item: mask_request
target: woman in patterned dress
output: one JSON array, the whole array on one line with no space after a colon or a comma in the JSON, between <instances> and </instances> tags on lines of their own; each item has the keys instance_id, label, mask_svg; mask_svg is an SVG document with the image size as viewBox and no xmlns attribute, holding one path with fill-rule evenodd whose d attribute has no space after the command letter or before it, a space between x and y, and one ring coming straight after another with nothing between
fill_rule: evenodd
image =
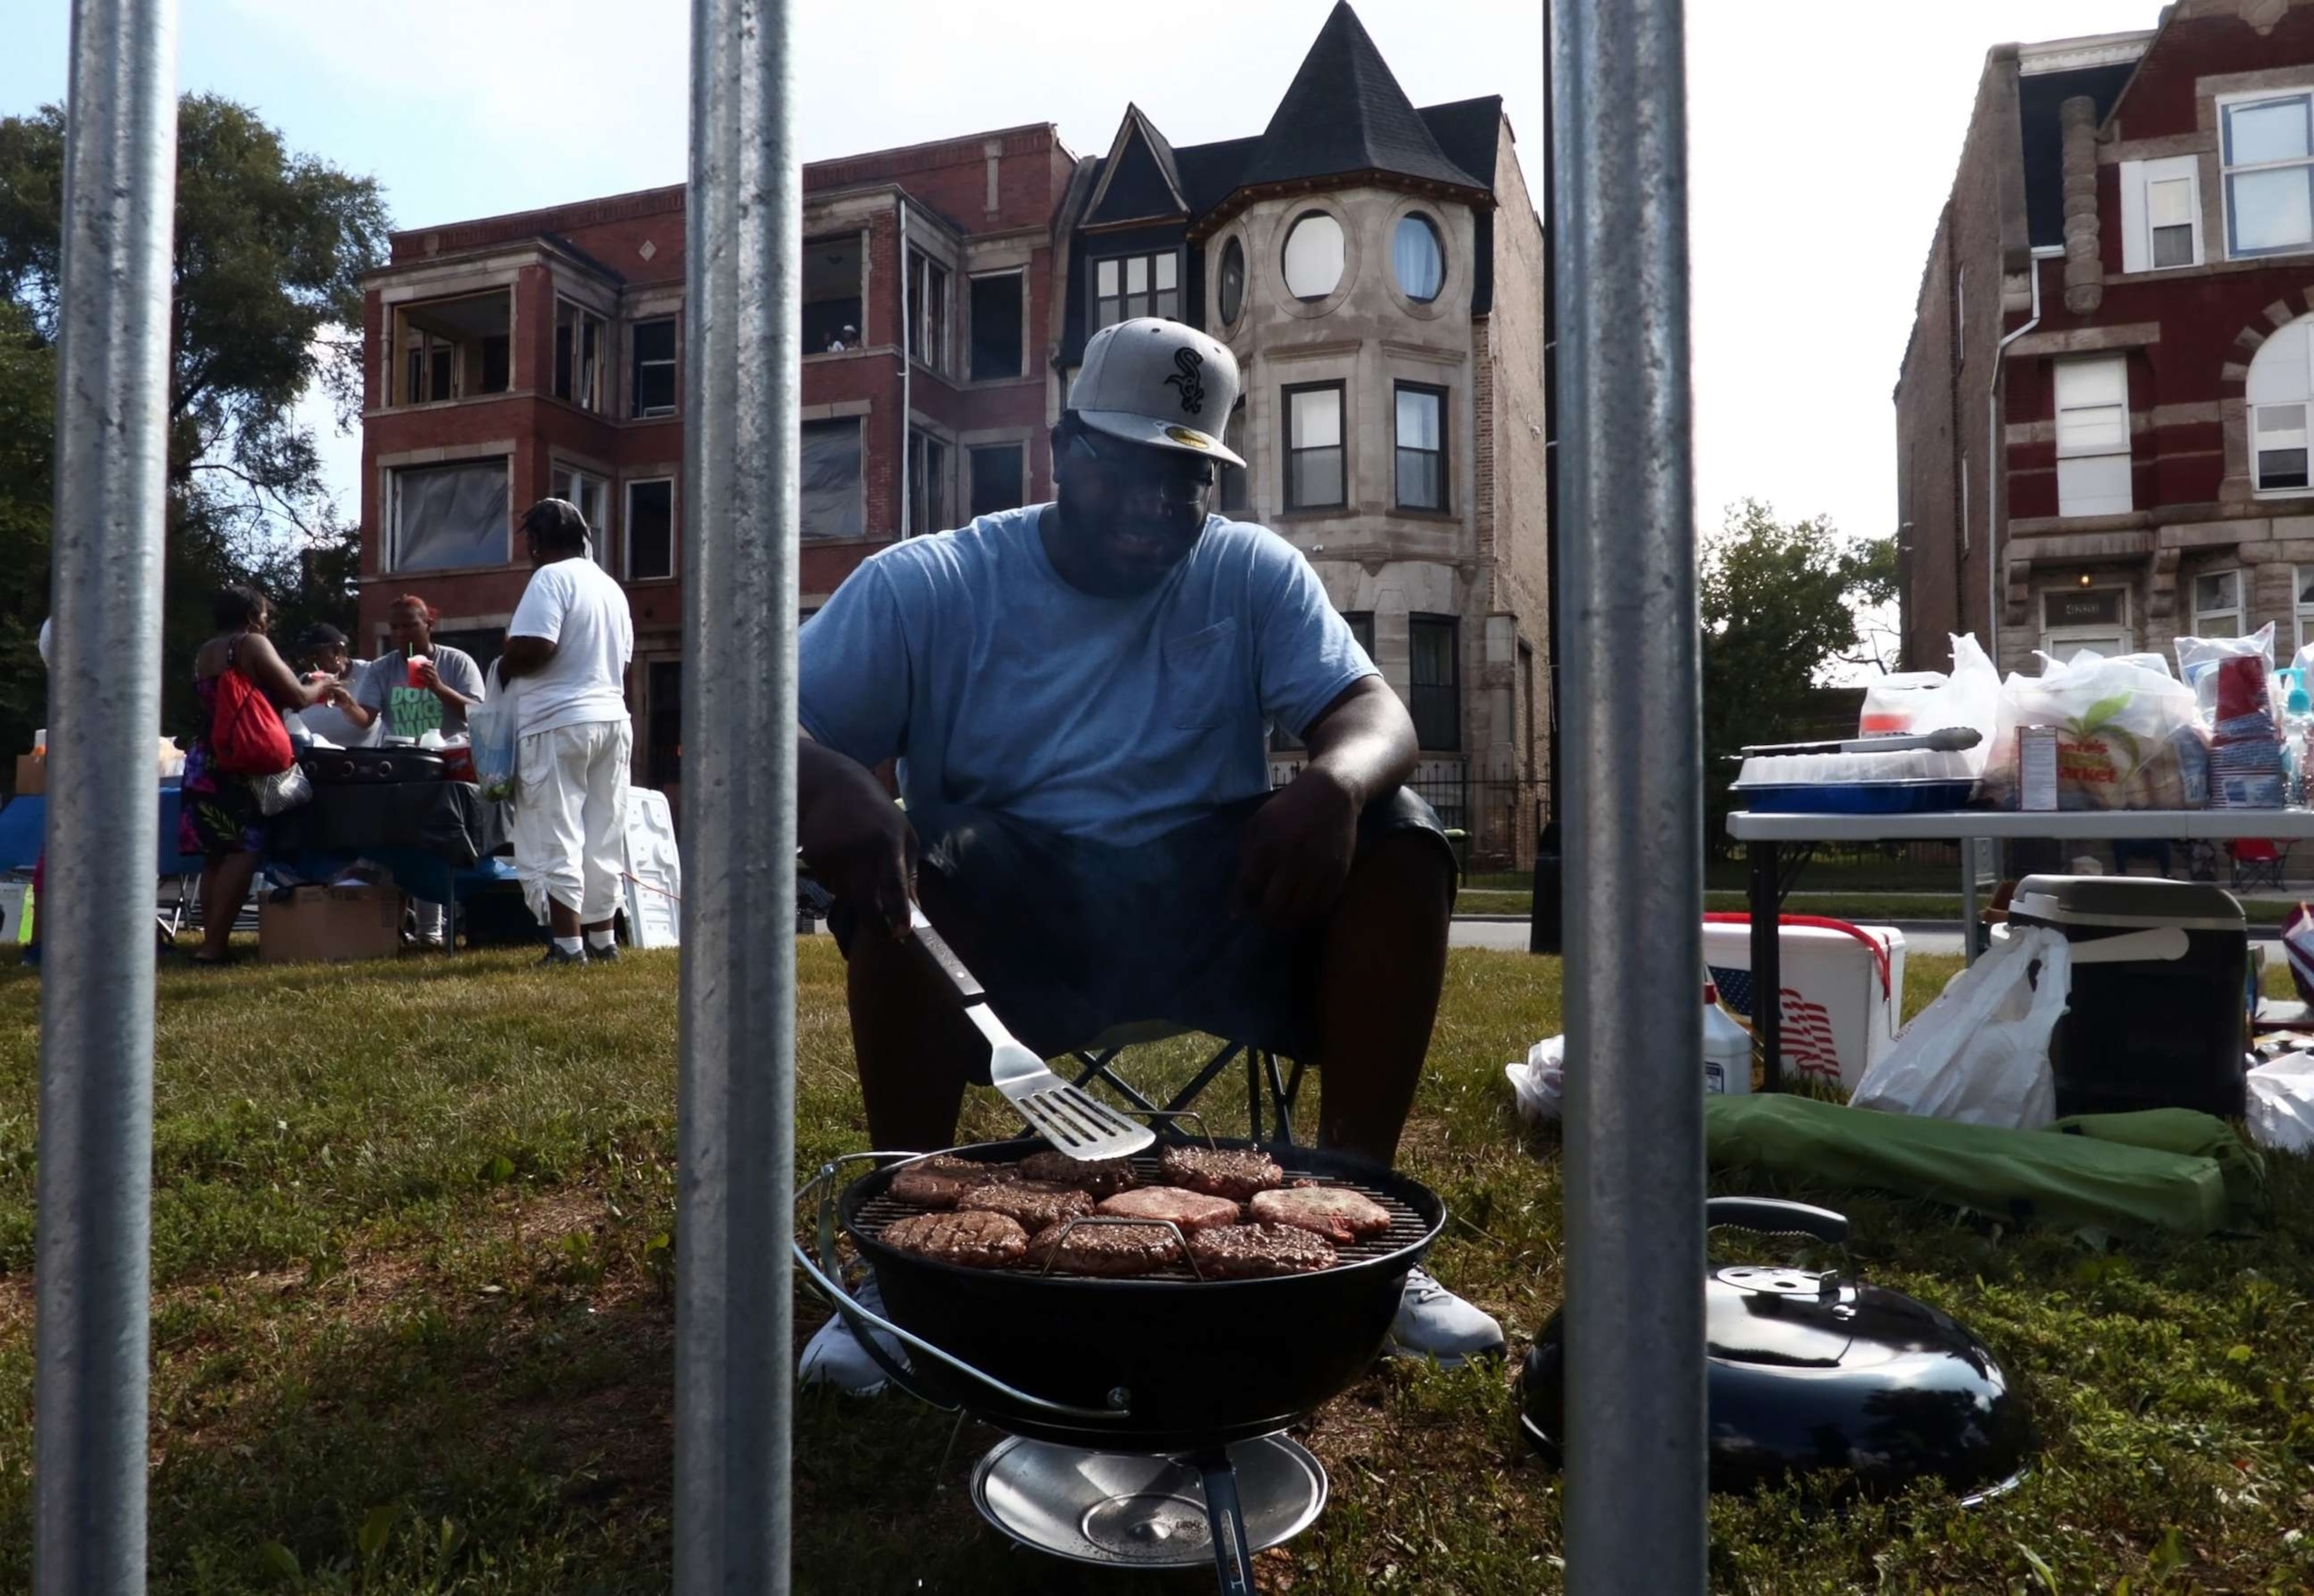
<instances>
[{"instance_id":1,"label":"woman in patterned dress","mask_svg":"<svg viewBox=\"0 0 2314 1596\"><path fill-rule=\"evenodd\" d=\"M210 966L228 962L228 939L263 855L270 825L248 780L215 768L208 742L219 681L226 671L238 671L280 710L309 709L340 690L331 679L302 683L267 637L271 619L269 601L255 588L235 584L220 589L212 601L213 620L220 630L195 654L195 685L201 713L199 730L190 741L181 787L179 852L205 858L199 890L204 939L192 962Z\"/></svg>"}]
</instances>

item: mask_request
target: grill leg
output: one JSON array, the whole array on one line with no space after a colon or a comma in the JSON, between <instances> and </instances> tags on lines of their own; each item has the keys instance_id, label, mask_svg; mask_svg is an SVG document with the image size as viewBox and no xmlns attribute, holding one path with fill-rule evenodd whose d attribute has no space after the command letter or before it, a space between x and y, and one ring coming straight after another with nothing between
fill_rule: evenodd
<instances>
[{"instance_id":1,"label":"grill leg","mask_svg":"<svg viewBox=\"0 0 2314 1596\"><path fill-rule=\"evenodd\" d=\"M1124 1048L1116 1046L1099 1055L1080 1049L1073 1056L1086 1067L1073 1083L1082 1089L1097 1079L1113 1089L1135 1107L1144 1112L1158 1112L1155 1103L1115 1072L1111 1065Z\"/></svg>"},{"instance_id":2,"label":"grill leg","mask_svg":"<svg viewBox=\"0 0 2314 1596\"><path fill-rule=\"evenodd\" d=\"M1273 1052L1265 1055L1265 1067L1278 1132L1277 1140L1281 1145L1294 1146L1292 1114L1304 1067L1299 1060L1294 1062L1290 1079L1282 1079L1277 1057Z\"/></svg>"},{"instance_id":3,"label":"grill leg","mask_svg":"<svg viewBox=\"0 0 2314 1596\"><path fill-rule=\"evenodd\" d=\"M1224 1449L1215 1448L1197 1454L1194 1460L1201 1472L1219 1585L1224 1596L1251 1596L1250 1552L1244 1529L1234 1468Z\"/></svg>"}]
</instances>

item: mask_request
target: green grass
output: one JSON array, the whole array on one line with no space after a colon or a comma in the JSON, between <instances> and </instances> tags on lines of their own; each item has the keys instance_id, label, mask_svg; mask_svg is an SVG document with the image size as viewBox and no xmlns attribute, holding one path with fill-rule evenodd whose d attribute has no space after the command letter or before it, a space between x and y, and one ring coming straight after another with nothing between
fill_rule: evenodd
<instances>
[{"instance_id":1,"label":"green grass","mask_svg":"<svg viewBox=\"0 0 2314 1596\"><path fill-rule=\"evenodd\" d=\"M554 979L510 954L382 966L171 974L162 981L155 1139L152 1589L156 1592L626 1592L667 1588L676 964L665 955ZM2283 1160L2274 1230L2239 1240L2148 1239L2097 1251L2062 1235L1984 1230L1929 1205L1815 1191L1856 1219L1855 1264L1873 1280L1923 1296L1976 1327L2020 1379L2044 1442L2034 1475L2016 1495L1973 1513L1929 1491L1891 1504L1836 1510L1802 1492L1712 1504L1714 1588L1758 1593L2300 1591L2314 1581L2314 1543L2297 1536L2314 1512L2314 1175ZM1390 1364L1320 1412L1303 1435L1331 1473L1333 1499L1312 1531L1259 1562L1269 1592L1515 1593L1558 1590L1559 1482L1519 1440L1506 1370L1443 1372ZM1434 1265L1525 1340L1559 1303L1561 1243L1557 1137L1516 1126L1500 1066L1560 1024L1557 962L1459 950L1403 1162L1455 1212ZM808 1391L798 1415L797 1589L808 1592L1210 1592L1211 1575L1103 1576L1007 1549L969 1508L968 1469L994 1436L895 1397L865 1403ZM36 984L0 970L0 1591L25 1583ZM799 1164L865 1145L832 945L800 945ZM1907 1004L1933 996L1956 961L1909 960ZM967 1133L1002 1133L1008 1117L983 1095ZM1183 1043L1152 1074L1186 1068Z\"/></svg>"}]
</instances>

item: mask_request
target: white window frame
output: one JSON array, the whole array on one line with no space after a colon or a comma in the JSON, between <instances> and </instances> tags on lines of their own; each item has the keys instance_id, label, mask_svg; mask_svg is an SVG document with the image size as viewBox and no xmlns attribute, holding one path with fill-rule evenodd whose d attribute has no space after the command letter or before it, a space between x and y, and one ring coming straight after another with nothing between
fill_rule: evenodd
<instances>
[{"instance_id":1,"label":"white window frame","mask_svg":"<svg viewBox=\"0 0 2314 1596\"><path fill-rule=\"evenodd\" d=\"M2310 186L2314 186L2314 132L2310 132L2309 154L2301 158L2238 166L2230 163L2230 113L2244 105L2299 99L2307 101L2310 128L2314 128L2314 84L2242 93L2218 97L2215 103L2221 194L2223 208L2227 252L2229 259L2260 259L2273 256L2314 251L2314 225L2306 241L2249 251L2237 247L2233 207L2233 178L2243 173L2295 169L2307 171ZM2310 194L2310 217L2314 217L2314 194Z\"/></svg>"},{"instance_id":2,"label":"white window frame","mask_svg":"<svg viewBox=\"0 0 2314 1596\"><path fill-rule=\"evenodd\" d=\"M2134 631L2132 622L2131 590L2126 585L2098 584L2088 591L2109 591L2119 595L2116 622L2052 627L2046 625L2047 604L2052 593L2045 591L2038 596L2043 624L2041 651L2065 661L2082 648L2091 648L2109 658L2134 651Z\"/></svg>"},{"instance_id":3,"label":"white window frame","mask_svg":"<svg viewBox=\"0 0 2314 1596\"><path fill-rule=\"evenodd\" d=\"M603 412L605 386L605 368L612 357L611 319L582 301L568 295L557 295L555 333L560 335L565 306L575 315L570 349L571 369L570 392L567 395L552 392L559 382L559 374L550 370L550 392L554 397L592 413ZM584 364L585 332L591 322L596 331L594 360L590 368Z\"/></svg>"},{"instance_id":4,"label":"white window frame","mask_svg":"<svg viewBox=\"0 0 2314 1596\"><path fill-rule=\"evenodd\" d=\"M610 498L608 479L587 467L558 459L551 466L553 495L575 505L586 518L596 563L608 574L615 571L610 551L609 516ZM588 498L595 500L595 510L590 513Z\"/></svg>"},{"instance_id":5,"label":"white window frame","mask_svg":"<svg viewBox=\"0 0 2314 1596\"><path fill-rule=\"evenodd\" d=\"M622 561L627 581L671 580L679 575L681 542L677 487L672 475L651 475L628 479L623 485L623 537ZM639 576L633 569L633 501L636 489L665 482L668 488L669 527L668 569L666 572L649 576Z\"/></svg>"},{"instance_id":6,"label":"white window frame","mask_svg":"<svg viewBox=\"0 0 2314 1596\"><path fill-rule=\"evenodd\" d=\"M2181 269L2204 264L2207 258L2204 236L2199 187L2200 156L2185 155L2120 163L2120 192L2123 234L2124 271L2133 272ZM2157 185L2182 182L2186 187L2187 216L2191 240L2190 259L2168 265L2156 264L2153 190Z\"/></svg>"},{"instance_id":7,"label":"white window frame","mask_svg":"<svg viewBox=\"0 0 2314 1596\"><path fill-rule=\"evenodd\" d=\"M1186 284L1186 264L1179 249L1163 249L1100 257L1090 262L1090 331L1097 331L1108 325L1134 318L1126 313L1129 301L1138 299L1145 303L1140 313L1179 320ZM1114 268L1115 295L1103 295L1103 268ZM1137 264L1144 267L1144 287L1136 292L1131 287L1132 268ZM1113 322L1102 321L1103 306L1113 302L1118 309ZM1170 287L1160 287L1161 268L1170 269L1173 279ZM1161 296L1171 295L1170 307L1161 305Z\"/></svg>"},{"instance_id":8,"label":"white window frame","mask_svg":"<svg viewBox=\"0 0 2314 1596\"><path fill-rule=\"evenodd\" d=\"M2191 635L2198 637L2239 637L2244 635L2247 623L2247 583L2243 567L2221 567L2195 572L2189 578L2189 607L2193 629ZM2200 604L2201 585L2205 579L2230 576L2234 578L2234 604L2230 607L2204 610ZM2221 617L2230 619L2231 631L2217 632L2209 630L2208 622Z\"/></svg>"},{"instance_id":9,"label":"white window frame","mask_svg":"<svg viewBox=\"0 0 2314 1596\"><path fill-rule=\"evenodd\" d=\"M2134 508L2126 357L2102 355L2053 362L2052 383L2055 430L2060 515L2068 516L2123 514ZM2076 435L2068 439L2069 414Z\"/></svg>"},{"instance_id":10,"label":"white window frame","mask_svg":"<svg viewBox=\"0 0 2314 1596\"><path fill-rule=\"evenodd\" d=\"M661 315L637 317L628 323L630 357L628 375L636 391L630 393L630 419L658 419L677 415L681 400L680 359L682 339L682 317L678 312ZM642 327L664 322L670 323L673 331L672 353L663 360L644 360L634 348L635 336ZM673 398L665 405L644 406L640 400L639 378L642 368L663 366L668 370Z\"/></svg>"},{"instance_id":11,"label":"white window frame","mask_svg":"<svg viewBox=\"0 0 2314 1596\"><path fill-rule=\"evenodd\" d=\"M2294 623L2293 655L2306 647L2309 639L2308 628L2310 621L2314 621L2314 601L2310 601L2306 596L2309 579L2314 579L2314 565L2298 565L2292 567L2293 616Z\"/></svg>"},{"instance_id":12,"label":"white window frame","mask_svg":"<svg viewBox=\"0 0 2314 1596\"><path fill-rule=\"evenodd\" d=\"M2267 487L2260 472L2261 441L2270 436L2278 440L2273 446L2308 450L2310 466L2314 468L2314 319L2299 319L2274 331L2253 357L2246 384L2246 467L2256 498L2303 497L2314 492L2314 471L2305 484ZM2269 434L2262 426L2267 412L2294 408L2299 411L2296 429L2279 428ZM2290 361L2294 350L2297 363L2293 373Z\"/></svg>"},{"instance_id":13,"label":"white window frame","mask_svg":"<svg viewBox=\"0 0 2314 1596\"><path fill-rule=\"evenodd\" d=\"M955 269L949 262L924 250L912 247L909 252L908 275L909 312L914 326L909 357L943 377L952 375L956 323Z\"/></svg>"}]
</instances>

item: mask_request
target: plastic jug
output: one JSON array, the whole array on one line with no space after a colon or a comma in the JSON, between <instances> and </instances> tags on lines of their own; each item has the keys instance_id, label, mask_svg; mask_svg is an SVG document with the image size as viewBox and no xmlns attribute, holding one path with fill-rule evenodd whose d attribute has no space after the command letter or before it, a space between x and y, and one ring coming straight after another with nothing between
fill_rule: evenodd
<instances>
[{"instance_id":1,"label":"plastic jug","mask_svg":"<svg viewBox=\"0 0 2314 1596\"><path fill-rule=\"evenodd\" d=\"M1752 1089L1753 1038L1748 1032L1720 1007L1716 985L1707 981L1703 990L1703 1055L1706 1094L1747 1095Z\"/></svg>"}]
</instances>

